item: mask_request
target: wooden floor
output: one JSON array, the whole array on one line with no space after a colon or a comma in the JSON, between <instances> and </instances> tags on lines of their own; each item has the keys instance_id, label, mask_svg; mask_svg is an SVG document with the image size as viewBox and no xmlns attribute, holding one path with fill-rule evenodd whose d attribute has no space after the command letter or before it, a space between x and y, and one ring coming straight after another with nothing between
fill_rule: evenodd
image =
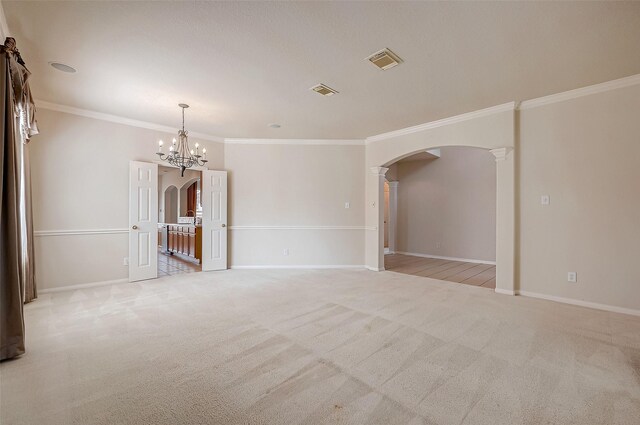
<instances>
[{"instance_id":1,"label":"wooden floor","mask_svg":"<svg viewBox=\"0 0 640 425\"><path fill-rule=\"evenodd\" d=\"M385 255L385 269L390 271L442 280L489 288L495 288L496 266L491 265L420 257L398 254Z\"/></svg>"}]
</instances>

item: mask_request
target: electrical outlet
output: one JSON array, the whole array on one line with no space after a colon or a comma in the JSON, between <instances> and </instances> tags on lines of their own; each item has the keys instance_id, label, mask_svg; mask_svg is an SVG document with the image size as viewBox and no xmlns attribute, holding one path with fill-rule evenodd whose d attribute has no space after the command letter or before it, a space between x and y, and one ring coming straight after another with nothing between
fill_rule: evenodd
<instances>
[{"instance_id":1,"label":"electrical outlet","mask_svg":"<svg viewBox=\"0 0 640 425\"><path fill-rule=\"evenodd\" d=\"M441 248L441 244L442 243L438 242L436 244L436 249L440 249Z\"/></svg>"},{"instance_id":2,"label":"electrical outlet","mask_svg":"<svg viewBox=\"0 0 640 425\"><path fill-rule=\"evenodd\" d=\"M550 204L550 196L548 195L542 195L541 198L541 205L546 206Z\"/></svg>"},{"instance_id":3,"label":"electrical outlet","mask_svg":"<svg viewBox=\"0 0 640 425\"><path fill-rule=\"evenodd\" d=\"M129 259L128 257L124 257L123 260L123 264L124 266L128 266L129 264Z\"/></svg>"},{"instance_id":4,"label":"electrical outlet","mask_svg":"<svg viewBox=\"0 0 640 425\"><path fill-rule=\"evenodd\" d=\"M283 251L283 255L286 256L290 255L289 254L289 249L284 249Z\"/></svg>"},{"instance_id":5,"label":"electrical outlet","mask_svg":"<svg viewBox=\"0 0 640 425\"><path fill-rule=\"evenodd\" d=\"M572 282L573 283L577 282L577 273L575 272L568 272L567 279L568 282Z\"/></svg>"},{"instance_id":6,"label":"electrical outlet","mask_svg":"<svg viewBox=\"0 0 640 425\"><path fill-rule=\"evenodd\" d=\"M350 207L350 202L345 202L345 209L349 209Z\"/></svg>"}]
</instances>

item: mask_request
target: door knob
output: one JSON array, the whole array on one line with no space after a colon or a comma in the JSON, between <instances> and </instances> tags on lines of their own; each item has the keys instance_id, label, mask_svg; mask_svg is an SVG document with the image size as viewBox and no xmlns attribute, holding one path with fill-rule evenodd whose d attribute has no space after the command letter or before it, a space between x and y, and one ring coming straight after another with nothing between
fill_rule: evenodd
<instances>
[{"instance_id":1,"label":"door knob","mask_svg":"<svg viewBox=\"0 0 640 425\"><path fill-rule=\"evenodd\" d=\"M133 225L132 228L133 230L137 230L138 228L138 226L137 225Z\"/></svg>"},{"instance_id":2,"label":"door knob","mask_svg":"<svg viewBox=\"0 0 640 425\"><path fill-rule=\"evenodd\" d=\"M226 227L226 224L222 224L221 227Z\"/></svg>"}]
</instances>

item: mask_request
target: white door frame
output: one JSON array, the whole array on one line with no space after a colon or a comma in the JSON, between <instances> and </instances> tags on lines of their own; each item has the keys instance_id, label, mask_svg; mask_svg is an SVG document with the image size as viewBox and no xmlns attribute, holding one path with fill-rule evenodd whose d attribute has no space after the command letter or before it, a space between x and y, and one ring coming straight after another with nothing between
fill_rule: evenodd
<instances>
[{"instance_id":1,"label":"white door frame","mask_svg":"<svg viewBox=\"0 0 640 425\"><path fill-rule=\"evenodd\" d=\"M397 214L398 192L398 181L387 181L389 188L389 206L388 229L388 249L389 253L395 253L396 249L397 237Z\"/></svg>"}]
</instances>

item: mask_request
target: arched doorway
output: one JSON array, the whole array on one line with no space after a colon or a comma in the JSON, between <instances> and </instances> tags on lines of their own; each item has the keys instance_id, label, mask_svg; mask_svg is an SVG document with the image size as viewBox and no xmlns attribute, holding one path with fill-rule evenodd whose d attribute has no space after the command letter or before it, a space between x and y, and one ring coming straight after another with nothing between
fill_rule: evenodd
<instances>
[{"instance_id":1,"label":"arched doorway","mask_svg":"<svg viewBox=\"0 0 640 425\"><path fill-rule=\"evenodd\" d=\"M450 146L417 153L389 165L384 184L385 198L385 246L384 269L400 273L491 289L495 288L496 222L496 173L495 158L487 149L459 146ZM392 212L396 231L392 239L389 234ZM395 188L391 187L390 182L394 183Z\"/></svg>"},{"instance_id":2,"label":"arched doorway","mask_svg":"<svg viewBox=\"0 0 640 425\"><path fill-rule=\"evenodd\" d=\"M165 189L164 194L164 207L163 216L159 217L160 222L165 223L177 223L178 213L178 190L176 186L171 185Z\"/></svg>"},{"instance_id":3,"label":"arched doorway","mask_svg":"<svg viewBox=\"0 0 640 425\"><path fill-rule=\"evenodd\" d=\"M384 270L384 186L385 176L389 165L401 159L419 152L446 146L464 146L481 148L488 150L494 155L496 162L496 292L514 295L516 290L515 271L515 157L514 153L515 141L515 102L483 110L382 135L367 140L366 153L366 164L369 170L366 185L366 202L367 208L365 216L367 229L365 243L366 267L372 270Z\"/></svg>"}]
</instances>

